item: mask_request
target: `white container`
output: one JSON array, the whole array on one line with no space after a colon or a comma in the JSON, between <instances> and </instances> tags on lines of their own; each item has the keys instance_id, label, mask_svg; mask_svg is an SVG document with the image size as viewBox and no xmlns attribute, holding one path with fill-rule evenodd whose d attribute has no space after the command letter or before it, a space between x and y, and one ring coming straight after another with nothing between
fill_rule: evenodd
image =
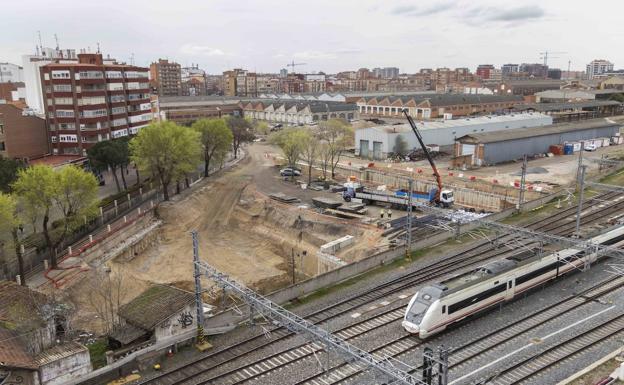
<instances>
[{"instance_id":1,"label":"white container","mask_svg":"<svg viewBox=\"0 0 624 385\"><path fill-rule=\"evenodd\" d=\"M602 138L603 143L603 147L609 146L610 144L610 139L608 138Z\"/></svg>"}]
</instances>

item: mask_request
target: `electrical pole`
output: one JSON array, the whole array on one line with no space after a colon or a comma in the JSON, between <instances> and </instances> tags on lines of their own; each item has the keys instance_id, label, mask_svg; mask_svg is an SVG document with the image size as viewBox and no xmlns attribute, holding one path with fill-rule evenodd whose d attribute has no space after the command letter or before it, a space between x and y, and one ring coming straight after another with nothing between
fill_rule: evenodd
<instances>
[{"instance_id":1,"label":"electrical pole","mask_svg":"<svg viewBox=\"0 0 624 385\"><path fill-rule=\"evenodd\" d=\"M521 211L524 199L525 185L526 181L527 165L528 159L527 154L524 154L523 159L520 187L518 205L518 212L520 212Z\"/></svg>"},{"instance_id":2,"label":"electrical pole","mask_svg":"<svg viewBox=\"0 0 624 385\"><path fill-rule=\"evenodd\" d=\"M578 164L577 168L576 183L576 187L578 190L579 185L580 171L582 167L583 163L582 160L583 162L584 143L586 142L582 141L581 142L581 148L579 152Z\"/></svg>"},{"instance_id":3,"label":"electrical pole","mask_svg":"<svg viewBox=\"0 0 624 385\"><path fill-rule=\"evenodd\" d=\"M580 230L579 232L580 224L580 220L583 202L584 194L584 188L585 176L586 166L582 164L580 172L580 184L579 199L577 209L576 218L575 235L580 239Z\"/></svg>"},{"instance_id":4,"label":"electrical pole","mask_svg":"<svg viewBox=\"0 0 624 385\"><path fill-rule=\"evenodd\" d=\"M407 231L406 254L406 258L411 258L412 230L412 199L413 183L413 179L409 179L408 184L408 196L407 219Z\"/></svg>"},{"instance_id":5,"label":"electrical pole","mask_svg":"<svg viewBox=\"0 0 624 385\"><path fill-rule=\"evenodd\" d=\"M203 331L204 321L204 317L203 306L201 296L202 291L201 284L201 276L202 274L200 270L199 261L198 240L197 231L192 231L193 251L194 280L195 282L195 294L197 325L197 343L201 345L205 342L204 329Z\"/></svg>"}]
</instances>

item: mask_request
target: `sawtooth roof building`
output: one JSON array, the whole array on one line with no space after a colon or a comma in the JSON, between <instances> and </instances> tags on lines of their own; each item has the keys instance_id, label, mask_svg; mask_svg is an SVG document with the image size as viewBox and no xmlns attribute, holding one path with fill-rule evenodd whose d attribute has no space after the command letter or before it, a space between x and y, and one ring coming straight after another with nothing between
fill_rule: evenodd
<instances>
[{"instance_id":1,"label":"sawtooth roof building","mask_svg":"<svg viewBox=\"0 0 624 385\"><path fill-rule=\"evenodd\" d=\"M418 94L414 95L361 97L357 103L359 113L363 116L370 117L401 117L403 109L408 109L410 115L417 119L432 119L444 117L481 115L506 112L523 102L523 97L514 95L491 95L469 94Z\"/></svg>"},{"instance_id":2,"label":"sawtooth roof building","mask_svg":"<svg viewBox=\"0 0 624 385\"><path fill-rule=\"evenodd\" d=\"M263 100L261 101L242 101L239 105L243 112L243 116L257 120L261 120L278 123L295 124L310 124L316 122L335 118L339 118L351 120L358 118L357 105L339 102L307 101L285 101Z\"/></svg>"}]
</instances>

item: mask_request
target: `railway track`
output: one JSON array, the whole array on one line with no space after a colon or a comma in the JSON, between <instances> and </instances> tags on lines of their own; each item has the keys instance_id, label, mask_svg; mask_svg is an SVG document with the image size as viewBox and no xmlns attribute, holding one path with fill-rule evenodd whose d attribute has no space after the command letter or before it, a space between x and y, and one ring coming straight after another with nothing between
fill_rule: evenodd
<instances>
[{"instance_id":1,"label":"railway track","mask_svg":"<svg viewBox=\"0 0 624 385\"><path fill-rule=\"evenodd\" d=\"M487 260L508 254L510 249L494 249L491 241L482 241L444 260L429 265L415 272L383 283L374 288L353 295L324 308L304 316L314 323L321 323L339 317L366 304L390 297L407 289L450 273L456 272ZM199 383L194 378L204 377L225 364L230 363L263 348L291 337L292 333L283 328L274 328L270 331L271 339L266 339L266 333L260 333L250 338L222 349L200 359L155 377L147 379L142 383L170 385ZM587 200L585 213L589 213L582 217L582 224L587 224L604 217L608 211L624 209L624 195L617 193L607 193ZM569 207L550 217L531 223L527 227L536 230L546 229L551 233L565 235L574 226L574 222L561 221L575 212L576 207ZM234 372L229 374L239 379L235 383L244 382L286 365L315 353L317 351L298 352L299 356L290 354L290 360L275 359L269 363L260 364L265 370L260 371L257 366L254 370L248 369L253 365L243 365L238 371L246 375L235 376ZM517 237L513 235L500 236L501 241L508 241ZM402 302L406 299L398 296L393 300ZM591 207L604 206L590 213ZM605 200L611 200L616 203L604 205ZM356 338L360 334L355 334L350 338Z\"/></svg>"},{"instance_id":2,"label":"railway track","mask_svg":"<svg viewBox=\"0 0 624 385\"><path fill-rule=\"evenodd\" d=\"M450 350L449 363L449 372L451 376L465 368L466 364L483 356L487 351L519 337L582 306L592 303L604 296L624 287L624 276L615 280L606 280L574 296L570 296L536 312L530 314L512 323L481 336L463 345ZM318 373L296 383L294 385L320 385L339 384L353 379L368 369L358 362L346 363L335 366L326 372ZM409 354L413 359L418 348L425 344L422 340L415 338L410 335L404 335L380 346L370 352L382 358L387 357L397 358ZM441 336L426 341L427 344L436 345ZM416 367L416 373L420 372L422 366Z\"/></svg>"},{"instance_id":3,"label":"railway track","mask_svg":"<svg viewBox=\"0 0 624 385\"><path fill-rule=\"evenodd\" d=\"M508 385L531 384L535 383L533 379L538 375L544 372L558 364L571 359L583 352L604 342L624 336L624 313L603 322L580 334L571 336L560 341L556 344L541 352L533 356L524 359L516 363L512 366L499 373L492 379L488 383L495 385Z\"/></svg>"}]
</instances>

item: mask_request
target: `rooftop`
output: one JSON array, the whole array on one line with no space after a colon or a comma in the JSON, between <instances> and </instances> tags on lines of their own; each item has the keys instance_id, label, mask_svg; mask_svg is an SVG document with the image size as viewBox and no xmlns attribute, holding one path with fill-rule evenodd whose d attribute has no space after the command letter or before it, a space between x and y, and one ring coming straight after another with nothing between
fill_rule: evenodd
<instances>
[{"instance_id":1,"label":"rooftop","mask_svg":"<svg viewBox=\"0 0 624 385\"><path fill-rule=\"evenodd\" d=\"M11 367L31 369L36 369L37 365L33 358L26 348L26 344L22 340L17 332L10 330L4 329L0 327L0 362L2 362L4 366L11 368Z\"/></svg>"},{"instance_id":2,"label":"rooftop","mask_svg":"<svg viewBox=\"0 0 624 385\"><path fill-rule=\"evenodd\" d=\"M147 330L152 330L156 325L172 316L175 313L194 301L195 299L193 294L170 286L160 285L154 285L135 298L130 302L120 308L118 314L129 323L137 327Z\"/></svg>"},{"instance_id":3,"label":"rooftop","mask_svg":"<svg viewBox=\"0 0 624 385\"><path fill-rule=\"evenodd\" d=\"M580 122L570 123L564 123L546 126L516 129L512 130L498 131L483 133L477 133L465 135L457 139L459 141L470 139L478 143L492 143L517 139L520 139L546 135L600 128L607 127L619 126L621 125L608 119L593 119Z\"/></svg>"},{"instance_id":4,"label":"rooftop","mask_svg":"<svg viewBox=\"0 0 624 385\"><path fill-rule=\"evenodd\" d=\"M29 331L34 329L41 325L45 321L41 313L41 306L50 302L46 296L27 287L19 285L15 282L2 280L0 283L0 329L4 328L12 330Z\"/></svg>"},{"instance_id":5,"label":"rooftop","mask_svg":"<svg viewBox=\"0 0 624 385\"><path fill-rule=\"evenodd\" d=\"M549 119L549 116L536 112L529 112L527 113L521 113L501 115L493 115L469 118L438 121L434 121L416 122L419 130L430 130L453 127L461 127L473 125L502 123L506 122L539 119ZM409 124L405 123L404 124L392 125L384 125L370 128L390 133L399 132L411 132L411 128Z\"/></svg>"},{"instance_id":6,"label":"rooftop","mask_svg":"<svg viewBox=\"0 0 624 385\"><path fill-rule=\"evenodd\" d=\"M570 109L576 109L597 107L610 106L615 106L623 104L616 101L590 100L588 101L571 102L563 103L533 103L521 104L514 107L515 110L524 111L529 110L542 111L540 112L550 111L554 111Z\"/></svg>"}]
</instances>

